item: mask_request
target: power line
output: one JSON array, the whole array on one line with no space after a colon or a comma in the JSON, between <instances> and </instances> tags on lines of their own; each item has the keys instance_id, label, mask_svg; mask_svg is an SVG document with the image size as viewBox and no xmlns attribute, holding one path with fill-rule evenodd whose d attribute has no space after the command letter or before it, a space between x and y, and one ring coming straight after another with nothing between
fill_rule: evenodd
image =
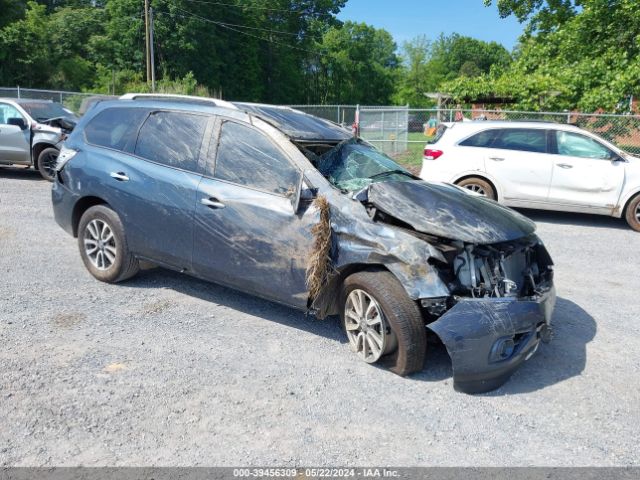
<instances>
[{"instance_id":1,"label":"power line","mask_svg":"<svg viewBox=\"0 0 640 480\"><path fill-rule=\"evenodd\" d=\"M219 2L204 0L184 0L190 2L206 4L215 5L227 6L245 9L252 10L265 10L281 12L294 13L303 13L307 10L289 9L282 9L267 7L256 6L240 5L236 4Z\"/></svg>"},{"instance_id":2,"label":"power line","mask_svg":"<svg viewBox=\"0 0 640 480\"><path fill-rule=\"evenodd\" d=\"M238 29L239 28L253 28L251 27L234 25L238 28L231 27L232 24L228 24L203 17L191 13L178 8L182 12L186 14L186 15L177 14L169 12L156 12L178 17L194 19L213 24L225 29L258 39L266 42L309 53L321 56L327 55L322 52L310 50L294 46L268 38L257 35ZM268 29L259 29L268 31ZM279 33L285 33L284 31Z\"/></svg>"},{"instance_id":3,"label":"power line","mask_svg":"<svg viewBox=\"0 0 640 480\"><path fill-rule=\"evenodd\" d=\"M233 27L255 30L263 31L271 33L275 33L285 35L296 36L297 38L298 34L297 33L287 32L279 30L261 28L257 27L253 27L245 25L241 25L211 20L181 9L177 7L174 7L178 10L186 14L188 14L205 21L217 24L217 25Z\"/></svg>"}]
</instances>

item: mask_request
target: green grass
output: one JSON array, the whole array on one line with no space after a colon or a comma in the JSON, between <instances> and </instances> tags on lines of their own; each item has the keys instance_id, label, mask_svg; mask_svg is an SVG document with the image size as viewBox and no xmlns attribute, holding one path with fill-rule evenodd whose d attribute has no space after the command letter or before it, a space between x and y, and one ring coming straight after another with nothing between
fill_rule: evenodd
<instances>
[{"instance_id":1,"label":"green grass","mask_svg":"<svg viewBox=\"0 0 640 480\"><path fill-rule=\"evenodd\" d=\"M408 134L407 151L397 155L393 158L403 166L414 173L419 172L422 165L423 152L425 145L431 138L426 136L420 132L412 132ZM409 143L411 142L417 142L415 143Z\"/></svg>"}]
</instances>

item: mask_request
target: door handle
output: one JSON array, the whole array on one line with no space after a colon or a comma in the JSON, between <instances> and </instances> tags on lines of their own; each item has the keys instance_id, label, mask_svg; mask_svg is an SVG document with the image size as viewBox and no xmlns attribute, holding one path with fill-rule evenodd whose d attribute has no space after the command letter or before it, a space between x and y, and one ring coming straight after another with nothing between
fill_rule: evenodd
<instances>
[{"instance_id":1,"label":"door handle","mask_svg":"<svg viewBox=\"0 0 640 480\"><path fill-rule=\"evenodd\" d=\"M573 165L568 164L564 163L560 163L556 165L564 169L569 169L573 168Z\"/></svg>"},{"instance_id":2,"label":"door handle","mask_svg":"<svg viewBox=\"0 0 640 480\"><path fill-rule=\"evenodd\" d=\"M217 199L213 197L209 198L201 198L200 203L210 208L214 209L218 209L225 208L225 204L221 202Z\"/></svg>"},{"instance_id":3,"label":"door handle","mask_svg":"<svg viewBox=\"0 0 640 480\"><path fill-rule=\"evenodd\" d=\"M504 161L504 158L502 157L489 157L490 160L495 161Z\"/></svg>"},{"instance_id":4,"label":"door handle","mask_svg":"<svg viewBox=\"0 0 640 480\"><path fill-rule=\"evenodd\" d=\"M129 181L129 177L123 172L111 172L110 175L113 178L119 181Z\"/></svg>"}]
</instances>

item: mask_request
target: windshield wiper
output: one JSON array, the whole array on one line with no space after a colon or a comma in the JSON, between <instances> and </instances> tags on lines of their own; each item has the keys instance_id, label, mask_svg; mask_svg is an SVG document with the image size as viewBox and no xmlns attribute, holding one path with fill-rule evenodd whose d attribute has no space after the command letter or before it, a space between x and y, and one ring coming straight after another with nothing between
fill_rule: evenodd
<instances>
[{"instance_id":1,"label":"windshield wiper","mask_svg":"<svg viewBox=\"0 0 640 480\"><path fill-rule=\"evenodd\" d=\"M397 169L393 169L395 170L391 170L382 172L375 174L369 177L367 177L371 179L384 177L395 174L399 174L407 176L413 179L417 178L412 174L404 170Z\"/></svg>"}]
</instances>

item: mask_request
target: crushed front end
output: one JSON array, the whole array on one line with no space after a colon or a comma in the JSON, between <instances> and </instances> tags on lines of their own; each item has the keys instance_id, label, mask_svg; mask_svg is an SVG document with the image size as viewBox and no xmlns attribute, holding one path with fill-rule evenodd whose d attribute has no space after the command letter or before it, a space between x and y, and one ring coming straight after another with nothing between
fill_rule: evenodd
<instances>
[{"instance_id":1,"label":"crushed front end","mask_svg":"<svg viewBox=\"0 0 640 480\"><path fill-rule=\"evenodd\" d=\"M465 393L480 393L495 389L502 385L521 364L535 353L541 341L548 341L551 336L551 315L556 301L553 280L552 261L544 246L535 234L517 240L487 245L476 245L456 241L440 243L438 247L447 261L434 263L442 279L447 283L452 294L449 298L421 299L421 304L429 321L427 327L438 335L444 344L452 360L454 388Z\"/></svg>"}]
</instances>

